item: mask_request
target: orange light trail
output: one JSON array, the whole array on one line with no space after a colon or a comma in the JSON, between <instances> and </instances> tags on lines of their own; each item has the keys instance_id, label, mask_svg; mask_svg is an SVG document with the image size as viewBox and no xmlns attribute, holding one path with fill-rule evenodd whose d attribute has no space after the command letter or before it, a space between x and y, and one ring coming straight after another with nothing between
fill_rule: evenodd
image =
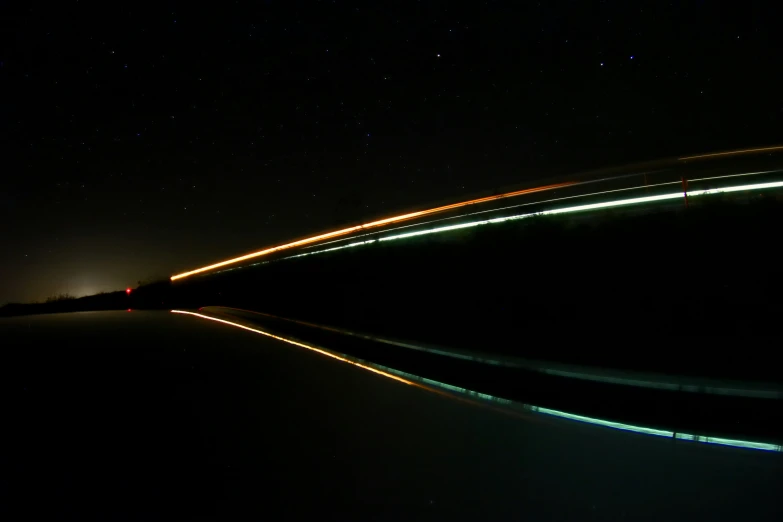
<instances>
[{"instance_id":1,"label":"orange light trail","mask_svg":"<svg viewBox=\"0 0 783 522\"><path fill-rule=\"evenodd\" d=\"M420 389L425 390L443 397L476 406L490 409L505 414L523 418L529 421L535 419L526 414L511 409L489 404L470 398L460 396L403 378L381 370L359 363L324 350L266 332L229 321L193 312L177 310L171 310L171 313L190 315L226 324L279 340L283 342L307 349L329 357L358 367L371 372Z\"/></svg>"},{"instance_id":2,"label":"orange light trail","mask_svg":"<svg viewBox=\"0 0 783 522\"><path fill-rule=\"evenodd\" d=\"M678 158L681 161L685 160L715 157L730 155L750 153L757 152L762 152L776 150L783 150L783 146L774 146L772 147L758 148L752 149L748 149L732 151L717 153L713 153L693 156Z\"/></svg>"},{"instance_id":3,"label":"orange light trail","mask_svg":"<svg viewBox=\"0 0 783 522\"><path fill-rule=\"evenodd\" d=\"M280 251L313 243L323 240L343 236L358 231L365 230L446 211L496 200L560 188L576 184L576 182L566 182L490 196L410 213L391 217L306 238L265 249L196 269L186 272L171 276L172 281L218 268L248 260Z\"/></svg>"},{"instance_id":4,"label":"orange light trail","mask_svg":"<svg viewBox=\"0 0 783 522\"><path fill-rule=\"evenodd\" d=\"M391 374L351 360L321 349L302 343L288 339L260 330L222 319L217 318L198 313L179 310L171 310L172 313L190 315L229 325L269 337L277 340L313 351L337 360L347 363L405 384L421 387L421 386L413 382Z\"/></svg>"}]
</instances>

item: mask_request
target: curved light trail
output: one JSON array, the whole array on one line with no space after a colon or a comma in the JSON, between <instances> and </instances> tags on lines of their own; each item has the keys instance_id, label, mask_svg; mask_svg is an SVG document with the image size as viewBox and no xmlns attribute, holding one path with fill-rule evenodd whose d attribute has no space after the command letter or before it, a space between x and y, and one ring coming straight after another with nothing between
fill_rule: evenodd
<instances>
[{"instance_id":1,"label":"curved light trail","mask_svg":"<svg viewBox=\"0 0 783 522\"><path fill-rule=\"evenodd\" d=\"M476 199L391 217L306 238L252 253L172 276L172 281L193 275L224 267L280 251L302 246L321 246L344 241L354 240L351 244L341 247L327 249L311 253L319 253L373 243L377 240L355 241L371 234L362 234L350 237L345 237L355 232L364 231L386 225L393 224L437 213L506 198L572 186L587 184L594 181L581 181L555 184ZM541 201L508 206L503 208L474 212L412 225L408 225L385 231L390 232L414 226L424 226L434 223L473 216L489 212L495 212L537 204L541 204L612 193L681 184L679 181L662 183L569 196ZM660 198L635 198L596 205L581 206L545 211L536 214L551 214L609 207L655 200ZM695 178L688 181L694 182L725 178L773 173L782 170L761 171L706 178ZM534 214L476 222L473 224L495 223L529 216ZM751 188L771 188L761 185L743 185L737 190L747 190ZM465 228L472 225L462 225L455 227L442 227L434 230L451 230L457 228ZM696 196L715 191L688 191L689 195ZM752 149L752 151L782 148L783 146L764 149ZM410 237L407 233L391 237ZM743 153L747 150L719 154ZM666 199L678 196L669 195ZM718 189L722 192L728 190ZM679 197L683 192L678 192ZM421 235L421 232L413 234Z\"/></svg>"},{"instance_id":2,"label":"curved light trail","mask_svg":"<svg viewBox=\"0 0 783 522\"><path fill-rule=\"evenodd\" d=\"M565 187L576 184L575 182L565 182L527 189L460 202L434 208L391 217L306 238L265 249L179 274L171 276L172 281L218 268L248 260L280 251L350 234L357 231L365 230L429 215L481 203Z\"/></svg>"},{"instance_id":3,"label":"curved light trail","mask_svg":"<svg viewBox=\"0 0 783 522\"><path fill-rule=\"evenodd\" d=\"M527 411L613 429L679 440L774 452L782 452L783 448L779 444L704 436L658 429L585 416L528 404L456 386L367 361L352 358L349 356L313 346L234 322L194 312L179 310L171 310L172 313L188 315L224 324L259 334L330 357L404 384L410 385L451 398L492 407L491 404L502 405L494 408L508 414L518 414Z\"/></svg>"},{"instance_id":4,"label":"curved light trail","mask_svg":"<svg viewBox=\"0 0 783 522\"><path fill-rule=\"evenodd\" d=\"M259 329L252 328L238 323L194 312L179 310L171 310L171 313L189 315L228 325L262 335L293 345L310 350L329 357L361 368L405 384L413 385L414 383L400 377L385 372L364 364L349 359L326 350L321 349L307 344L296 341L272 334Z\"/></svg>"},{"instance_id":5,"label":"curved light trail","mask_svg":"<svg viewBox=\"0 0 783 522\"><path fill-rule=\"evenodd\" d=\"M572 199L580 198L584 198L606 194L635 190L655 188L667 185L680 185L681 181L667 182L642 186L637 186L569 196L541 201L528 202L495 209L483 210L449 217L441 218L425 222L406 225L384 230L385 233L412 227L424 226L440 222L469 217L494 212L500 212L506 210L534 205L539 205ZM310 249L335 243L348 241L377 234L379 232L374 232L324 242L317 245L311 245L305 248ZM576 182L575 185L580 185L591 182ZM749 173L744 175L761 174L759 173ZM688 180L691 181L699 181L699 179Z\"/></svg>"},{"instance_id":6,"label":"curved light trail","mask_svg":"<svg viewBox=\"0 0 783 522\"><path fill-rule=\"evenodd\" d=\"M700 159L714 157L719 157L733 155L754 153L755 152L764 152L778 150L783 150L783 146L773 146L771 147L765 147L761 148L747 149L723 152L698 155L678 158L681 161L695 159Z\"/></svg>"},{"instance_id":7,"label":"curved light trail","mask_svg":"<svg viewBox=\"0 0 783 522\"><path fill-rule=\"evenodd\" d=\"M341 246L302 253L283 258L283 260L302 257L372 244L377 242L392 241L414 237L447 232L492 224L496 224L539 216L553 215L609 208L680 199L686 197L682 191L672 193L624 199L559 208L531 213L514 215L420 230L410 232L384 236L379 238L356 242ZM754 190L761 190L783 188L783 181L772 182L708 189L688 191L687 195L693 197Z\"/></svg>"}]
</instances>

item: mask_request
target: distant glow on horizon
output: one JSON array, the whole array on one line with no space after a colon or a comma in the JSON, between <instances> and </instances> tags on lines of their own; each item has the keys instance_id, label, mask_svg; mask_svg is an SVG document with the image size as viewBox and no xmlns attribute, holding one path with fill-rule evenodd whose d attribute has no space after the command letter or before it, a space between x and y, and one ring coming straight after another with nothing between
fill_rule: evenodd
<instances>
[{"instance_id":1,"label":"distant glow on horizon","mask_svg":"<svg viewBox=\"0 0 783 522\"><path fill-rule=\"evenodd\" d=\"M280 251L324 240L349 234L353 232L379 227L388 224L412 219L467 206L543 191L561 188L576 184L575 182L566 182L490 196L429 209L391 217L310 237L255 252L179 274L170 277L172 281L232 264Z\"/></svg>"},{"instance_id":2,"label":"distant glow on horizon","mask_svg":"<svg viewBox=\"0 0 783 522\"><path fill-rule=\"evenodd\" d=\"M682 161L691 159L695 159L724 156L731 155L744 154L756 152L761 152L777 150L783 150L783 146L774 146L770 147L758 148L730 151L718 153L711 153L678 158L678 160Z\"/></svg>"}]
</instances>

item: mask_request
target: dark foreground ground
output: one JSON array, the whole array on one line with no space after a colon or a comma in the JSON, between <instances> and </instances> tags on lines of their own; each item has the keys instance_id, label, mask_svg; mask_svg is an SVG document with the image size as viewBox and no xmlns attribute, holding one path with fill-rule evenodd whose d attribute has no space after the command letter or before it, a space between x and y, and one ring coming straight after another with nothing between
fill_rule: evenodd
<instances>
[{"instance_id":1,"label":"dark foreground ground","mask_svg":"<svg viewBox=\"0 0 783 522\"><path fill-rule=\"evenodd\" d=\"M779 492L783 490L783 462L778 454L673 441L539 416L511 415L409 386L289 345L193 317L156 312L105 312L13 318L0 320L3 439L0 481L2 520L232 520L291 519L302 516L344 520L550 520L780 520L783 515Z\"/></svg>"}]
</instances>

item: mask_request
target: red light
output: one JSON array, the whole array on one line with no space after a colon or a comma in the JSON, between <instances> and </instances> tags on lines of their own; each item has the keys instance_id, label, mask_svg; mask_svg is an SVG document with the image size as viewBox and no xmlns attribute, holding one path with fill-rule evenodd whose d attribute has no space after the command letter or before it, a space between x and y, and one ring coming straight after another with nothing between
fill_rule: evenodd
<instances>
[{"instance_id":1,"label":"red light","mask_svg":"<svg viewBox=\"0 0 783 522\"><path fill-rule=\"evenodd\" d=\"M131 312L133 310L129 308L128 310L127 308L127 312Z\"/></svg>"},{"instance_id":2,"label":"red light","mask_svg":"<svg viewBox=\"0 0 783 522\"><path fill-rule=\"evenodd\" d=\"M126 294L129 295L130 295L131 291L132 291L131 288L127 288L126 290Z\"/></svg>"}]
</instances>

